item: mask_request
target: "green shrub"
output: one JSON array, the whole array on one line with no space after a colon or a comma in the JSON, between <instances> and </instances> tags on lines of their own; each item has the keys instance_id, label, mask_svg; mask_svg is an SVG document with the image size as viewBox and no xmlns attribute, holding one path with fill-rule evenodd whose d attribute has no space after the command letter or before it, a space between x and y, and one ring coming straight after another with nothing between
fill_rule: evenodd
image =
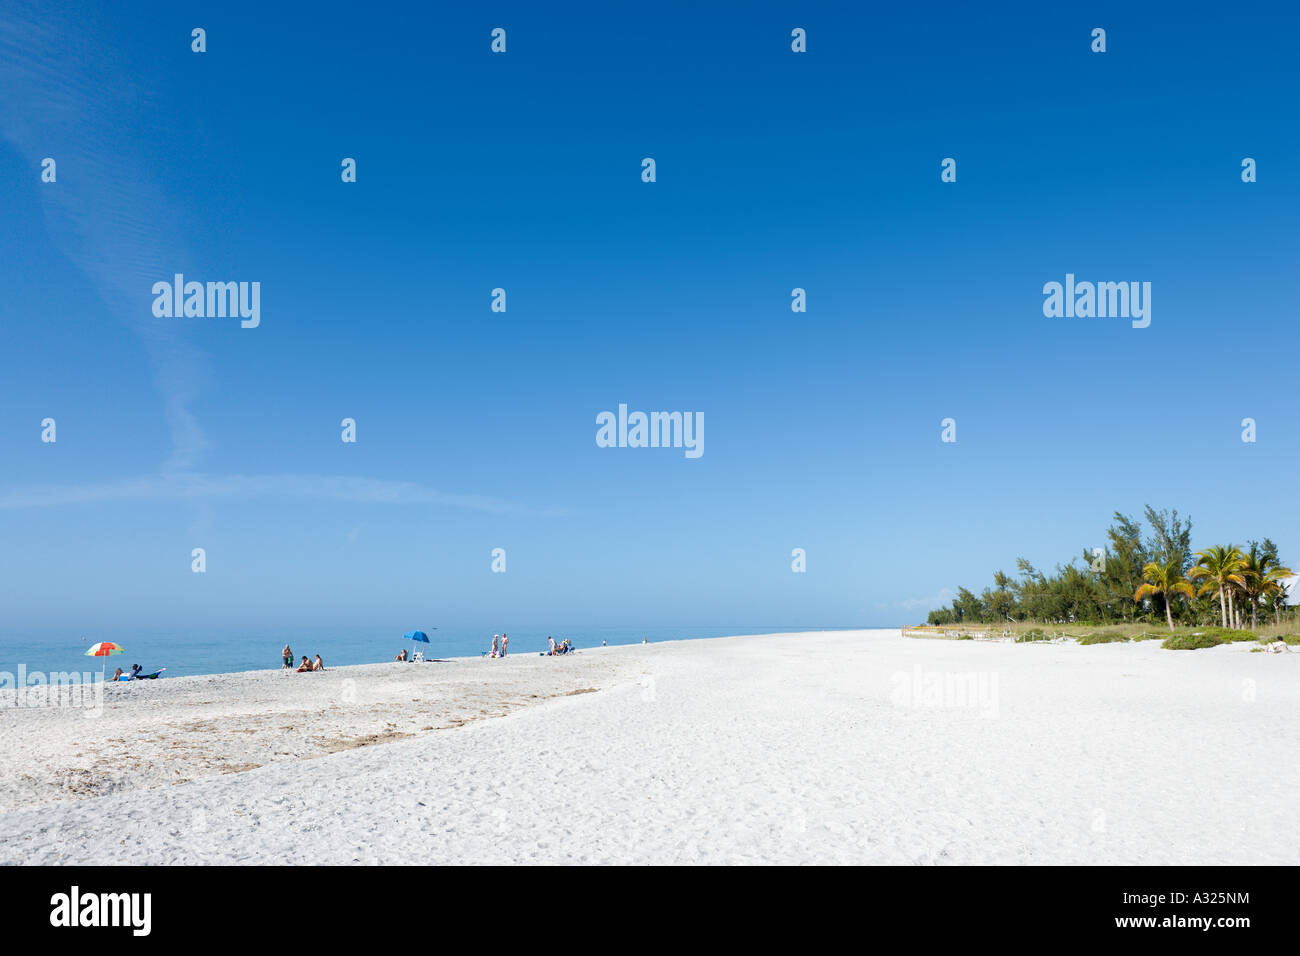
<instances>
[{"instance_id":1,"label":"green shrub","mask_svg":"<svg viewBox=\"0 0 1300 956\"><path fill-rule=\"evenodd\" d=\"M1165 639L1162 643L1161 648L1175 650L1186 650L1207 648L1219 645L1225 642L1215 634L1204 632L1176 634Z\"/></svg>"},{"instance_id":2,"label":"green shrub","mask_svg":"<svg viewBox=\"0 0 1300 956\"><path fill-rule=\"evenodd\" d=\"M974 636L967 634L960 634L957 638L957 640L974 640Z\"/></svg>"},{"instance_id":3,"label":"green shrub","mask_svg":"<svg viewBox=\"0 0 1300 956\"><path fill-rule=\"evenodd\" d=\"M1258 636L1252 632L1219 627L1196 628L1194 633L1216 637L1223 643L1228 643L1250 641L1258 641Z\"/></svg>"},{"instance_id":4,"label":"green shrub","mask_svg":"<svg viewBox=\"0 0 1300 956\"><path fill-rule=\"evenodd\" d=\"M1128 642L1131 638L1117 631L1103 631L1082 636L1078 640L1079 645L1088 645L1121 642Z\"/></svg>"}]
</instances>

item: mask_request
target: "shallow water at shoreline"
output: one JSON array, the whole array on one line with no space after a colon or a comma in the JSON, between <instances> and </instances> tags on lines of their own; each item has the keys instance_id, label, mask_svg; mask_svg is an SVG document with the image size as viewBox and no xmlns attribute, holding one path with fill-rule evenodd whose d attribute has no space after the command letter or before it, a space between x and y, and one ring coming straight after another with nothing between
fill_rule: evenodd
<instances>
[{"instance_id":1,"label":"shallow water at shoreline","mask_svg":"<svg viewBox=\"0 0 1300 956\"><path fill-rule=\"evenodd\" d=\"M401 636L412 627L307 628L301 627L207 631L200 629L103 629L81 635L13 629L0 632L0 671L15 673L22 664L28 673L98 673L104 664L109 675L119 666L126 670L138 662L147 672L166 667L164 677L238 672L281 667L281 650L287 642L296 657L320 655L327 667L391 661L402 648L413 649ZM638 643L741 635L836 629L824 628L738 625L733 627L701 626L642 628L508 628L511 654L537 654L548 649L547 635L569 639L577 649ZM488 652L493 632L453 627L427 631L431 643L414 645L429 657L474 657ZM104 658L86 658L84 650L97 641L111 641L125 647L124 653Z\"/></svg>"}]
</instances>

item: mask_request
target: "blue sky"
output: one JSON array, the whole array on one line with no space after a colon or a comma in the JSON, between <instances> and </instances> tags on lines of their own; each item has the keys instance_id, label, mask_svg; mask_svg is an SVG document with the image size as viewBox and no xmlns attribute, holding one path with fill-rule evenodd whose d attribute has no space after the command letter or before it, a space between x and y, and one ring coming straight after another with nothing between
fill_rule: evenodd
<instances>
[{"instance_id":1,"label":"blue sky","mask_svg":"<svg viewBox=\"0 0 1300 956\"><path fill-rule=\"evenodd\" d=\"M0 17L0 602L6 627L316 624L404 619L423 624L889 624L918 619L960 583L977 589L1021 555L1047 567L1098 543L1114 509L1137 515L1146 502L1192 514L1195 546L1269 535L1297 562L1295 370L1297 18L1284 5L1229 9L1092 4L870 11L847 5L479 5L47 4L15 4ZM261 282L261 324L153 317L151 285L179 271L191 279ZM1042 286L1070 272L1086 280L1152 282L1152 323L1042 316ZM703 412L706 451L597 448L595 415L618 407ZM491 28L507 29L507 54L489 52ZM191 548L206 548L207 573L190 573ZM358 182L340 182L341 158L357 159ZM808 53L790 52L792 28L807 29ZM807 289L808 313L790 312L792 288ZM957 159L958 182L940 183L942 158ZM489 311L492 288L507 289L508 312ZM1090 52L1090 30L1107 29L1107 53ZM957 420L957 443L939 442L942 418ZM1258 442L1241 442L1241 418L1257 419ZM342 418L357 420L357 444L340 442ZM1245 156L1258 160L1258 183L1240 181ZM190 52L194 26L207 29L207 53ZM44 156L57 159L57 183L40 182ZM39 441L44 417L57 419L57 443ZM807 574L791 573L794 547L807 549ZM490 573L495 547L507 549L507 573ZM645 156L657 160L657 183L640 181Z\"/></svg>"}]
</instances>

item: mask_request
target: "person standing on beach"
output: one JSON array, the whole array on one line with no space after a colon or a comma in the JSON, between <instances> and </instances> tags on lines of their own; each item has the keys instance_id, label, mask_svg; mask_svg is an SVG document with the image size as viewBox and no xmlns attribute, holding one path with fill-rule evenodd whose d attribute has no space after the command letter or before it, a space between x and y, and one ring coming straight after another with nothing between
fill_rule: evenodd
<instances>
[{"instance_id":1,"label":"person standing on beach","mask_svg":"<svg viewBox=\"0 0 1300 956\"><path fill-rule=\"evenodd\" d=\"M508 640L508 636L503 633L501 640L501 653L500 655L503 659L506 655L507 651Z\"/></svg>"},{"instance_id":2,"label":"person standing on beach","mask_svg":"<svg viewBox=\"0 0 1300 956\"><path fill-rule=\"evenodd\" d=\"M282 651L282 669L292 668L294 658L293 653L287 642Z\"/></svg>"},{"instance_id":3,"label":"person standing on beach","mask_svg":"<svg viewBox=\"0 0 1300 956\"><path fill-rule=\"evenodd\" d=\"M494 634L492 641L492 644L490 657L494 659L501 656L499 644L500 635Z\"/></svg>"}]
</instances>

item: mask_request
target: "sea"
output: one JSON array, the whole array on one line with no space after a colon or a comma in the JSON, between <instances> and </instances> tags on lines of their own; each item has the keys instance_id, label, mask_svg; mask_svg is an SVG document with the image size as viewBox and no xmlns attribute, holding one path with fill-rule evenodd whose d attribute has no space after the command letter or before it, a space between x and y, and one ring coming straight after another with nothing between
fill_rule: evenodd
<instances>
[{"instance_id":1,"label":"sea","mask_svg":"<svg viewBox=\"0 0 1300 956\"><path fill-rule=\"evenodd\" d=\"M162 678L280 668L282 648L288 643L296 659L320 655L326 667L392 661L401 649L422 649L427 658L473 657L488 654L494 632L475 628L412 624L407 627L292 627L231 630L156 628L100 629L78 633L0 628L0 674L37 673L100 673L102 665L110 676L119 665L127 672L136 663L148 673L164 668ZM510 655L537 655L548 650L548 636L554 636L557 643L567 638L577 650L607 645L620 645L755 634L847 629L863 625L846 625L830 627L737 625L628 628L624 627L507 627ZM101 640L119 644L125 651L105 658L84 656L88 647ZM425 630L430 643L413 643L402 636L409 630Z\"/></svg>"}]
</instances>

